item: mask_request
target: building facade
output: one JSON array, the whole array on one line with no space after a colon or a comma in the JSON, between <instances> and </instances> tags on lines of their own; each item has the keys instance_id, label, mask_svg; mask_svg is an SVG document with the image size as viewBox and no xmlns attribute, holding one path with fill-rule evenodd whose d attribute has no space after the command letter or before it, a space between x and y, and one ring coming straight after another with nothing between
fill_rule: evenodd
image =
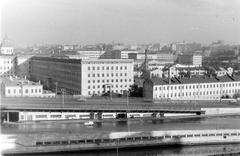
<instances>
[{"instance_id":1,"label":"building facade","mask_svg":"<svg viewBox=\"0 0 240 156\"><path fill-rule=\"evenodd\" d=\"M0 55L0 77L7 77L14 76L16 72L17 61L16 56L10 55Z\"/></svg>"},{"instance_id":2,"label":"building facade","mask_svg":"<svg viewBox=\"0 0 240 156\"><path fill-rule=\"evenodd\" d=\"M2 42L0 46L1 54L6 55L13 55L14 49L10 42L7 38L8 37L5 37Z\"/></svg>"},{"instance_id":3,"label":"building facade","mask_svg":"<svg viewBox=\"0 0 240 156\"><path fill-rule=\"evenodd\" d=\"M103 54L104 56L105 51L99 50L81 50L77 51L77 53L78 55L73 56L77 59L99 59ZM72 56L71 56L72 58L74 57Z\"/></svg>"},{"instance_id":4,"label":"building facade","mask_svg":"<svg viewBox=\"0 0 240 156\"><path fill-rule=\"evenodd\" d=\"M97 94L100 95L109 91L117 93L122 93L130 87L133 83L133 60L125 59L98 59L94 60L62 59L45 57L33 57L30 62L30 78L34 81L40 81L48 88L53 89L58 88L58 90L65 89L67 94L80 94L85 96L89 96Z\"/></svg>"},{"instance_id":5,"label":"building facade","mask_svg":"<svg viewBox=\"0 0 240 156\"><path fill-rule=\"evenodd\" d=\"M193 54L194 55L187 54L183 54L185 55L179 55L178 58L178 62L179 64L192 65L198 67L202 66L202 57L201 55L197 55Z\"/></svg>"},{"instance_id":6,"label":"building facade","mask_svg":"<svg viewBox=\"0 0 240 156\"><path fill-rule=\"evenodd\" d=\"M1 92L3 96L8 97L39 97L41 96L43 92L43 88L41 84L39 83L32 82L28 80L24 79L20 79L11 77L9 78L3 78L2 83L2 88Z\"/></svg>"},{"instance_id":7,"label":"building facade","mask_svg":"<svg viewBox=\"0 0 240 156\"><path fill-rule=\"evenodd\" d=\"M240 77L222 76L224 77L203 77L181 78L176 78L166 79L156 78L150 79L145 81L143 85L144 87L144 94L145 98L149 99L158 100L164 99L181 100L217 100L221 98L221 97L228 96L232 97L236 94L240 94Z\"/></svg>"}]
</instances>

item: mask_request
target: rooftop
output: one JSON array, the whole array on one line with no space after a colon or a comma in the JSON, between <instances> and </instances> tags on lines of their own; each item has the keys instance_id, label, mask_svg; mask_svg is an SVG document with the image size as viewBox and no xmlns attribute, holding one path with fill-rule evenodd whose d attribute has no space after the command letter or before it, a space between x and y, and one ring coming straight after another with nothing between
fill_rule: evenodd
<instances>
[{"instance_id":1,"label":"rooftop","mask_svg":"<svg viewBox=\"0 0 240 156\"><path fill-rule=\"evenodd\" d=\"M33 57L30 59L34 60L49 61L56 62L69 63L80 64L82 62L133 62L133 60L131 59L92 59L88 60L76 59L62 58L46 57Z\"/></svg>"},{"instance_id":2,"label":"rooftop","mask_svg":"<svg viewBox=\"0 0 240 156\"><path fill-rule=\"evenodd\" d=\"M15 77L11 77L9 78L4 78L2 79L2 83L6 85L4 86L17 86L24 85L22 86L31 85L41 85L39 82L35 83L37 82L28 81L30 80Z\"/></svg>"},{"instance_id":3,"label":"rooftop","mask_svg":"<svg viewBox=\"0 0 240 156\"><path fill-rule=\"evenodd\" d=\"M202 83L210 83L225 82L229 82L240 81L240 76L236 76L232 77L233 76L225 75L227 76L215 77L192 77L190 78L186 77L182 78L176 78L178 77L171 78L171 83L170 85L185 84ZM169 85L169 80L169 79L156 78L152 78L151 80L154 84L155 85Z\"/></svg>"}]
</instances>

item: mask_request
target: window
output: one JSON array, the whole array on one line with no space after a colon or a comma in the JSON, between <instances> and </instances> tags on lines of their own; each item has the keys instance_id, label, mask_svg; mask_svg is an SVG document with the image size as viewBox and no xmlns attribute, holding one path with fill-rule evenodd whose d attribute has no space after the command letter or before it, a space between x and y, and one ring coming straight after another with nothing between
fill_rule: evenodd
<instances>
[{"instance_id":1,"label":"window","mask_svg":"<svg viewBox=\"0 0 240 156\"><path fill-rule=\"evenodd\" d=\"M95 70L95 67L92 67L93 70Z\"/></svg>"},{"instance_id":2,"label":"window","mask_svg":"<svg viewBox=\"0 0 240 156\"><path fill-rule=\"evenodd\" d=\"M88 86L88 90L89 89L92 87Z\"/></svg>"},{"instance_id":3,"label":"window","mask_svg":"<svg viewBox=\"0 0 240 156\"><path fill-rule=\"evenodd\" d=\"M98 65L97 70L100 70L100 67Z\"/></svg>"},{"instance_id":4,"label":"window","mask_svg":"<svg viewBox=\"0 0 240 156\"><path fill-rule=\"evenodd\" d=\"M11 92L9 88L8 90L8 94L12 93Z\"/></svg>"},{"instance_id":5,"label":"window","mask_svg":"<svg viewBox=\"0 0 240 156\"><path fill-rule=\"evenodd\" d=\"M127 66L125 66L125 70L127 70Z\"/></svg>"},{"instance_id":6,"label":"window","mask_svg":"<svg viewBox=\"0 0 240 156\"><path fill-rule=\"evenodd\" d=\"M89 66L88 65L88 70L91 70Z\"/></svg>"},{"instance_id":7,"label":"window","mask_svg":"<svg viewBox=\"0 0 240 156\"><path fill-rule=\"evenodd\" d=\"M28 93L28 89L25 89L25 93Z\"/></svg>"},{"instance_id":8,"label":"window","mask_svg":"<svg viewBox=\"0 0 240 156\"><path fill-rule=\"evenodd\" d=\"M102 77L104 77L104 73L103 72Z\"/></svg>"},{"instance_id":9,"label":"window","mask_svg":"<svg viewBox=\"0 0 240 156\"><path fill-rule=\"evenodd\" d=\"M90 77L90 74L88 74L88 77Z\"/></svg>"},{"instance_id":10,"label":"window","mask_svg":"<svg viewBox=\"0 0 240 156\"><path fill-rule=\"evenodd\" d=\"M88 80L88 83L90 83L90 80Z\"/></svg>"},{"instance_id":11,"label":"window","mask_svg":"<svg viewBox=\"0 0 240 156\"><path fill-rule=\"evenodd\" d=\"M39 93L41 93L41 89L39 89Z\"/></svg>"}]
</instances>

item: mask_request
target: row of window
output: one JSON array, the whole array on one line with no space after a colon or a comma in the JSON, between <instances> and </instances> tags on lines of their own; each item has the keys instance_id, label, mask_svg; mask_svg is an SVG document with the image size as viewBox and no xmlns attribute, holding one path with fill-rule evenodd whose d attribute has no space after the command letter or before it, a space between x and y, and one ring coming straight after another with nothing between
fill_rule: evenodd
<instances>
[{"instance_id":1,"label":"row of window","mask_svg":"<svg viewBox=\"0 0 240 156\"><path fill-rule=\"evenodd\" d=\"M96 91L88 91L88 95L102 94L106 92L102 91L98 91L100 90ZM117 93L121 94L125 91L123 90L111 90L115 93Z\"/></svg>"},{"instance_id":2,"label":"row of window","mask_svg":"<svg viewBox=\"0 0 240 156\"><path fill-rule=\"evenodd\" d=\"M88 85L88 89L90 89L93 88L91 89L99 88L103 88L103 85L102 87L99 85L97 86L91 86L93 87L89 86ZM117 85L116 83L115 88L116 88L120 87L118 88L127 87L129 86L125 85ZM114 88L114 85L113 86Z\"/></svg>"},{"instance_id":3,"label":"row of window","mask_svg":"<svg viewBox=\"0 0 240 156\"><path fill-rule=\"evenodd\" d=\"M25 92L26 94L31 93L40 93L43 91L40 89L25 89ZM16 94L17 93L17 89L13 89L11 92L11 89L8 89L8 94L12 94L10 93ZM18 89L18 93L20 94L22 90L20 89Z\"/></svg>"},{"instance_id":4,"label":"row of window","mask_svg":"<svg viewBox=\"0 0 240 156\"><path fill-rule=\"evenodd\" d=\"M186 85L185 87L183 86L165 86L155 87L155 90L167 90L171 89L169 90L184 89L193 89L197 88L195 89L202 88L212 88L225 87L229 87L240 86L240 83L231 83L227 84L208 84L204 85L206 84L202 85L203 84L197 85L188 85L190 86Z\"/></svg>"},{"instance_id":5,"label":"row of window","mask_svg":"<svg viewBox=\"0 0 240 156\"><path fill-rule=\"evenodd\" d=\"M208 91L198 92L200 93L196 92L191 92L179 93L175 93L167 94L169 93L164 94L160 94L158 97L156 94L156 97L163 98L169 98L178 97L182 96L182 97L186 96L184 97L191 96L196 96L200 95L200 96L204 95L202 96L208 95L206 96L213 95L226 94L230 93L228 94L240 93L240 90L227 90L223 91Z\"/></svg>"},{"instance_id":6,"label":"row of window","mask_svg":"<svg viewBox=\"0 0 240 156\"><path fill-rule=\"evenodd\" d=\"M114 80L114 79L109 80L108 78L106 81L107 83L111 82L128 82L127 79L115 79L115 81ZM101 83L101 80L92 80L92 84L93 83L97 82L95 83ZM88 83L91 83L91 80L88 80ZM105 83L105 80L102 80L102 83ZM129 82L132 82L131 78L130 80L129 78Z\"/></svg>"},{"instance_id":7,"label":"row of window","mask_svg":"<svg viewBox=\"0 0 240 156\"><path fill-rule=\"evenodd\" d=\"M107 74L101 73L103 74L97 73L99 74L92 74L92 77L105 77L106 76L107 77L112 76L113 78L114 74L114 73L109 74L108 72ZM124 76L122 75L127 76L127 73L115 73L115 76ZM88 77L91 77L91 74L88 74Z\"/></svg>"},{"instance_id":8,"label":"row of window","mask_svg":"<svg viewBox=\"0 0 240 156\"><path fill-rule=\"evenodd\" d=\"M11 66L12 67L9 66L5 67L4 65L4 67L0 66L0 70L4 69L2 70L11 69L13 67Z\"/></svg>"},{"instance_id":9,"label":"row of window","mask_svg":"<svg viewBox=\"0 0 240 156\"><path fill-rule=\"evenodd\" d=\"M115 66L115 69L114 66L108 67L110 66L104 67L106 66L98 67L100 66L95 67L95 66L92 67L88 66L88 70L92 70L90 69L95 70L106 70L104 69L108 70L112 69L110 70L123 70L123 69L127 70L127 66L123 66L125 67L122 66L118 67L119 66Z\"/></svg>"}]
</instances>

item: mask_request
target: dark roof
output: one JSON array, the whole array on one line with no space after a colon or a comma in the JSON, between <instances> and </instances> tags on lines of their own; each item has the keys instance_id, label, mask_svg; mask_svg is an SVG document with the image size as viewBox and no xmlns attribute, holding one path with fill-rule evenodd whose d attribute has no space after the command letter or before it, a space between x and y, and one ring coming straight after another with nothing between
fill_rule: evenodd
<instances>
[{"instance_id":1,"label":"dark roof","mask_svg":"<svg viewBox=\"0 0 240 156\"><path fill-rule=\"evenodd\" d=\"M80 64L82 60L80 59L76 59L62 58L47 57L39 57L35 56L30 59L32 60L38 60L42 61L55 62L69 63Z\"/></svg>"},{"instance_id":2,"label":"dark roof","mask_svg":"<svg viewBox=\"0 0 240 156\"><path fill-rule=\"evenodd\" d=\"M171 83L172 85L181 84L185 84L202 83L212 83L216 82L214 83L221 82L227 82L240 81L240 76L236 76L232 77L233 76L225 75L227 76L217 77L195 77L187 78L189 77L179 78L171 78ZM169 83L169 79L156 78L152 78L151 80L154 84L155 85L168 85Z\"/></svg>"}]
</instances>

